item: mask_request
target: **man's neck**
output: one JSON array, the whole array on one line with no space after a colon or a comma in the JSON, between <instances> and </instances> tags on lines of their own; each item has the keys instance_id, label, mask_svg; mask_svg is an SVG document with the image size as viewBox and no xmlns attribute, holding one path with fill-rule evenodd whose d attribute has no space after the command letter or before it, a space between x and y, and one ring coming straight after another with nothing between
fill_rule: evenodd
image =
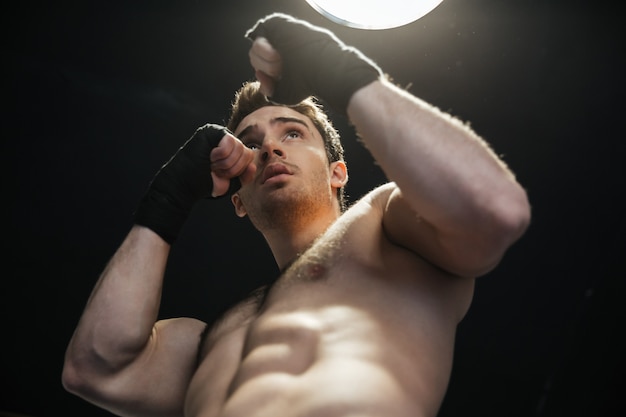
<instances>
[{"instance_id":1,"label":"man's neck","mask_svg":"<svg viewBox=\"0 0 626 417\"><path fill-rule=\"evenodd\" d=\"M262 231L265 238L268 243L280 270L283 271L296 259L306 251L334 222L339 217L339 213L329 212L324 216L319 216L303 224L293 225L266 230Z\"/></svg>"}]
</instances>

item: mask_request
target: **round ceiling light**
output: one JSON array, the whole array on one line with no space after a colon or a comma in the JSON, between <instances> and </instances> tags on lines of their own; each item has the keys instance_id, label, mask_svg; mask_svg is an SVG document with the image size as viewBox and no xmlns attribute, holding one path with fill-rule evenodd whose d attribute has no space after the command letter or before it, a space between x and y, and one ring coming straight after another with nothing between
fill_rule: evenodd
<instances>
[{"instance_id":1,"label":"round ceiling light","mask_svg":"<svg viewBox=\"0 0 626 417\"><path fill-rule=\"evenodd\" d=\"M311 6L324 16L337 23L347 26L362 29L387 29L402 26L412 22L424 16L438 6L444 0L306 0Z\"/></svg>"}]
</instances>

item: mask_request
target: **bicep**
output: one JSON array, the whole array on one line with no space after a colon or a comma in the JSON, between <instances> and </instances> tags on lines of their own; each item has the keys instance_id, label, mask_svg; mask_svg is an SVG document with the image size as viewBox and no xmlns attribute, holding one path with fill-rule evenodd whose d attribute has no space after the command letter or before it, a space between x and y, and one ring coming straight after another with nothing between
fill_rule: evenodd
<instances>
[{"instance_id":1,"label":"bicep","mask_svg":"<svg viewBox=\"0 0 626 417\"><path fill-rule=\"evenodd\" d=\"M439 268L455 275L473 278L486 273L496 265L502 254L496 253L486 254L480 250L481 244L481 236L465 235L463 231L445 231L437 228L410 206L403 197L400 189L395 186L389 193L383 211L383 226L388 239L393 243L411 251Z\"/></svg>"},{"instance_id":2,"label":"bicep","mask_svg":"<svg viewBox=\"0 0 626 417\"><path fill-rule=\"evenodd\" d=\"M155 325L150 338L144 350L130 365L103 380L98 398L91 398L93 402L114 413L123 416L182 416L185 397L189 383L197 367L197 353L201 335L206 326L202 321L189 318L178 318L158 321Z\"/></svg>"}]
</instances>

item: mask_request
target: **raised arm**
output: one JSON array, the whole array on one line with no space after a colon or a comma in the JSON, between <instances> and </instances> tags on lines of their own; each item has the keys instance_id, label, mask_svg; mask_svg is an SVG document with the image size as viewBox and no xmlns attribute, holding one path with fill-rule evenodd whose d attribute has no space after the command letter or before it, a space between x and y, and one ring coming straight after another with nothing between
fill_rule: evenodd
<instances>
[{"instance_id":1,"label":"raised arm","mask_svg":"<svg viewBox=\"0 0 626 417\"><path fill-rule=\"evenodd\" d=\"M63 384L67 390L103 408L121 416L171 416L182 415L182 407L186 387L194 369L194 360L199 336L205 326L201 321L190 319L167 320L156 323L161 295L163 276L170 247L163 239L149 229L142 226L134 226L107 266L95 287L67 349L63 373Z\"/></svg>"},{"instance_id":2,"label":"raised arm","mask_svg":"<svg viewBox=\"0 0 626 417\"><path fill-rule=\"evenodd\" d=\"M418 98L381 79L357 91L351 98L348 113L363 141L387 175L399 188L392 193L384 219L385 227L391 239L417 253L443 268L458 275L473 277L486 273L496 265L508 247L521 236L528 224L530 212L526 194L507 167L481 138L465 124Z\"/></svg>"},{"instance_id":3,"label":"raised arm","mask_svg":"<svg viewBox=\"0 0 626 417\"><path fill-rule=\"evenodd\" d=\"M354 48L347 46L328 31L286 15L274 14L260 20L247 34L253 41L250 57L264 92L276 101L291 104L311 94L318 95L338 112L347 115L375 159L398 188L391 193L383 220L389 238L442 268L457 275L474 277L485 273L495 266L506 250L523 232L528 225L530 212L526 194L513 175L483 140L466 125L422 100L394 86L386 80L378 66Z\"/></svg>"},{"instance_id":4,"label":"raised arm","mask_svg":"<svg viewBox=\"0 0 626 417\"><path fill-rule=\"evenodd\" d=\"M206 125L198 130L161 169L154 179L139 206L133 227L103 272L92 292L66 351L62 380L67 390L118 415L127 416L182 416L185 393L196 366L198 343L205 324L199 320L184 318L157 321L165 269L171 245L175 240L193 204L202 197L225 192L228 188L229 179L245 173L252 158L252 152L226 131L213 125Z\"/></svg>"}]
</instances>

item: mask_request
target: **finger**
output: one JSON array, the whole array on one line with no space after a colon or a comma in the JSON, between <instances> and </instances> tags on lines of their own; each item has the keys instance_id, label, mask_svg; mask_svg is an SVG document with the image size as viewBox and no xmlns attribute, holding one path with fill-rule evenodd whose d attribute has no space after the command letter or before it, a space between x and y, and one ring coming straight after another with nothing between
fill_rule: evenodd
<instances>
[{"instance_id":1,"label":"finger","mask_svg":"<svg viewBox=\"0 0 626 417\"><path fill-rule=\"evenodd\" d=\"M249 52L249 58L251 64L255 70L260 70L272 77L276 79L280 78L282 71L282 59L279 54L269 43L265 38L257 38L253 44Z\"/></svg>"},{"instance_id":2,"label":"finger","mask_svg":"<svg viewBox=\"0 0 626 417\"><path fill-rule=\"evenodd\" d=\"M241 148L241 152L237 151L232 153L227 160L222 161L220 167L215 169L217 175L222 177L231 178L239 176L245 171L247 166L253 162L254 158L254 152L247 148Z\"/></svg>"},{"instance_id":3,"label":"finger","mask_svg":"<svg viewBox=\"0 0 626 417\"><path fill-rule=\"evenodd\" d=\"M236 138L230 134L226 134L220 141L216 147L211 151L210 158L212 164L228 158L228 157L233 151L236 146Z\"/></svg>"},{"instance_id":4,"label":"finger","mask_svg":"<svg viewBox=\"0 0 626 417\"><path fill-rule=\"evenodd\" d=\"M211 170L220 173L220 175L226 175L227 172L230 171L240 158L243 151L241 148L235 147L231 153L226 157L222 159L215 161L211 163Z\"/></svg>"},{"instance_id":5,"label":"finger","mask_svg":"<svg viewBox=\"0 0 626 417\"><path fill-rule=\"evenodd\" d=\"M282 58L280 54L271 44L266 38L262 37L258 37L253 43L250 50L251 54L256 56L263 61L270 64L277 64L282 62Z\"/></svg>"},{"instance_id":6,"label":"finger","mask_svg":"<svg viewBox=\"0 0 626 417\"><path fill-rule=\"evenodd\" d=\"M246 166L246 167L244 171L239 177L242 185L247 184L253 181L257 169L256 164L252 163L251 163Z\"/></svg>"},{"instance_id":7,"label":"finger","mask_svg":"<svg viewBox=\"0 0 626 417\"><path fill-rule=\"evenodd\" d=\"M213 182L213 189L211 194L213 198L226 194L230 188L230 183L233 178L238 177L242 183L248 183L252 181L256 172L256 166L254 163L254 152L247 148L244 148L244 151L241 156L231 168L226 170L212 171L211 175Z\"/></svg>"},{"instance_id":8,"label":"finger","mask_svg":"<svg viewBox=\"0 0 626 417\"><path fill-rule=\"evenodd\" d=\"M265 73L275 79L280 79L282 72L282 63L269 63L258 57L250 54L250 62L255 71L261 71Z\"/></svg>"},{"instance_id":9,"label":"finger","mask_svg":"<svg viewBox=\"0 0 626 417\"><path fill-rule=\"evenodd\" d=\"M226 194L230 186L230 179L222 178L213 172L211 172L213 183L213 188L211 194L212 197L215 198Z\"/></svg>"},{"instance_id":10,"label":"finger","mask_svg":"<svg viewBox=\"0 0 626 417\"><path fill-rule=\"evenodd\" d=\"M222 177L230 178L238 176L245 171L247 165L253 162L255 156L255 152L247 147L238 139L231 136L228 140L230 144L224 144L224 148L230 148L230 153L219 160L214 160L211 164L212 171ZM230 145L233 145L231 149Z\"/></svg>"},{"instance_id":11,"label":"finger","mask_svg":"<svg viewBox=\"0 0 626 417\"><path fill-rule=\"evenodd\" d=\"M260 89L261 93L268 97L272 97L275 87L275 80L271 77L261 71L256 70L255 75L260 84Z\"/></svg>"},{"instance_id":12,"label":"finger","mask_svg":"<svg viewBox=\"0 0 626 417\"><path fill-rule=\"evenodd\" d=\"M240 176L247 171L250 165L254 165L255 172L257 167L254 164L255 156L255 152L248 148L244 148L244 152L243 152L238 160L233 167L232 171L235 176Z\"/></svg>"}]
</instances>

